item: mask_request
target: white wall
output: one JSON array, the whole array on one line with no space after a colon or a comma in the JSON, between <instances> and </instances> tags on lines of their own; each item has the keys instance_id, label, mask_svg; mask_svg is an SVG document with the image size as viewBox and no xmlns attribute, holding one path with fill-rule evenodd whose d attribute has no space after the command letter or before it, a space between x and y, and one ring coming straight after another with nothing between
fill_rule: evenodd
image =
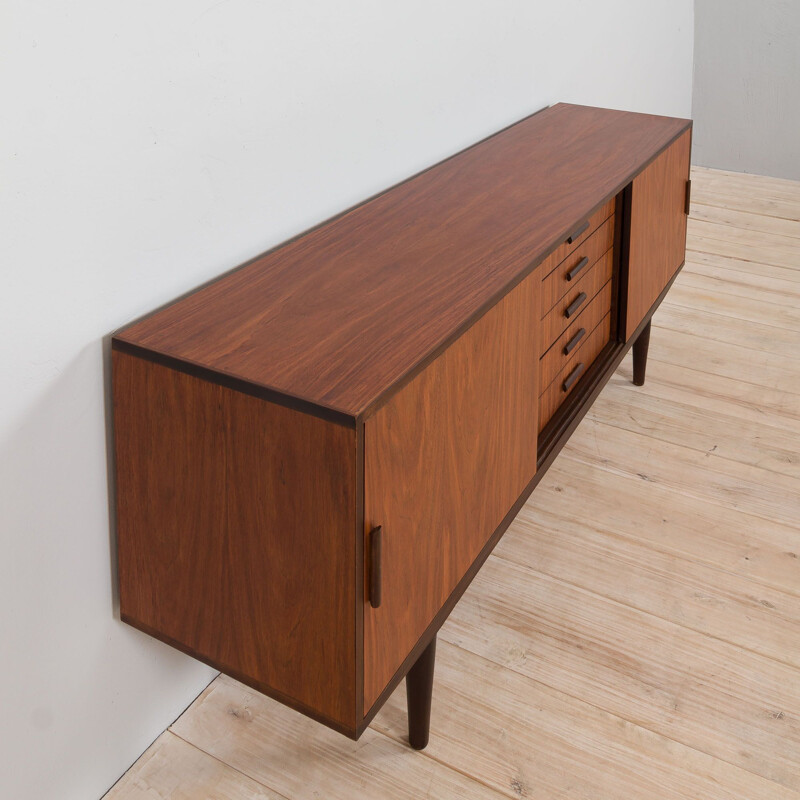
<instances>
[{"instance_id":1,"label":"white wall","mask_svg":"<svg viewBox=\"0 0 800 800\"><path fill-rule=\"evenodd\" d=\"M113 602L107 494L102 338L119 325L318 221L548 103L561 100L685 116L691 111L692 0L515 2L407 0L403 3L252 0L75 0L71 2L7 0L0 30L0 263L3 269L0 296L0 643L0 797L88 799L100 796L212 677L212 671L119 622Z\"/></svg>"},{"instance_id":2,"label":"white wall","mask_svg":"<svg viewBox=\"0 0 800 800\"><path fill-rule=\"evenodd\" d=\"M695 0L695 42L693 163L723 169L800 180L800 2L793 0Z\"/></svg>"}]
</instances>

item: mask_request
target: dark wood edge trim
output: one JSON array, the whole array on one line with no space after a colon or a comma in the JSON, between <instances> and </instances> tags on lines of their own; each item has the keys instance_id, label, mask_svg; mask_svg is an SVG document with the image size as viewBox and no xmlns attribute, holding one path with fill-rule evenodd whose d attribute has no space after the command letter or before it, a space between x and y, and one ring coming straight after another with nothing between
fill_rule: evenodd
<instances>
[{"instance_id":1,"label":"dark wood edge trim","mask_svg":"<svg viewBox=\"0 0 800 800\"><path fill-rule=\"evenodd\" d=\"M402 185L407 183L474 148L524 122L552 106L543 106L535 111L472 143L444 158L346 208L263 251L241 264L225 271L173 298L154 309L138 317L112 332L111 336L118 336L128 329L193 294L212 285L278 250L343 217Z\"/></svg>"},{"instance_id":2,"label":"dark wood edge trim","mask_svg":"<svg viewBox=\"0 0 800 800\"><path fill-rule=\"evenodd\" d=\"M457 603L546 472L615 370L631 345L613 341L596 361L596 366L583 379L584 389L572 396L580 399L572 408L568 419L563 418L558 426L557 437L551 438L550 445L545 453L540 447L536 473L505 517L489 539L418 641L357 727L356 738L360 736L440 629ZM637 330L636 335L644 328L663 299L683 266L682 264L655 302Z\"/></svg>"},{"instance_id":3,"label":"dark wood edge trim","mask_svg":"<svg viewBox=\"0 0 800 800\"><path fill-rule=\"evenodd\" d=\"M621 196L621 216L619 232L619 262L618 266L619 284L618 300L619 304L619 312L617 318L617 339L624 341L628 340L627 331L627 318L629 283L630 224L632 207L633 181L623 189Z\"/></svg>"},{"instance_id":4,"label":"dark wood edge trim","mask_svg":"<svg viewBox=\"0 0 800 800\"><path fill-rule=\"evenodd\" d=\"M546 250L536 256L507 284L490 298L447 337L403 375L395 381L380 395L367 404L357 415L358 419L363 420L371 416L384 405L401 389L434 360L518 285L534 271L536 267L560 245L569 232L567 227ZM683 127L648 159L644 161L623 180L619 182L616 188L593 207L584 217L589 217L622 191L638 175L688 130L692 129L692 120L686 120Z\"/></svg>"},{"instance_id":5,"label":"dark wood edge trim","mask_svg":"<svg viewBox=\"0 0 800 800\"><path fill-rule=\"evenodd\" d=\"M690 127L689 134L689 146L688 169L686 178L690 186L689 193L691 197L692 158L693 136L693 128ZM690 207L687 207L684 222L684 247L685 245L688 233L688 223L690 216Z\"/></svg>"},{"instance_id":6,"label":"dark wood edge trim","mask_svg":"<svg viewBox=\"0 0 800 800\"><path fill-rule=\"evenodd\" d=\"M364 687L364 618L366 589L365 582L365 527L364 516L365 512L364 497L364 425L360 420L356 425L356 495L355 524L355 629L355 721L363 719Z\"/></svg>"},{"instance_id":7,"label":"dark wood edge trim","mask_svg":"<svg viewBox=\"0 0 800 800\"><path fill-rule=\"evenodd\" d=\"M352 739L356 739L360 733L356 727L351 727L339 721L325 716L292 697L284 694L265 684L256 681L224 663L209 659L182 643L152 628L127 614L121 613L121 621L161 641L222 673L295 710Z\"/></svg>"},{"instance_id":8,"label":"dark wood edge trim","mask_svg":"<svg viewBox=\"0 0 800 800\"><path fill-rule=\"evenodd\" d=\"M615 226L613 250L612 281L611 320L610 340L615 341L620 340L621 322L621 290L622 277L624 272L623 265L627 263L623 258L627 253L627 239L629 235L626 227L629 216L625 206L625 197L630 191L631 183L617 195L615 203Z\"/></svg>"},{"instance_id":9,"label":"dark wood edge trim","mask_svg":"<svg viewBox=\"0 0 800 800\"><path fill-rule=\"evenodd\" d=\"M351 429L356 429L356 418L343 412L316 404L310 401L290 395L181 359L166 355L129 342L123 339L112 338L112 349L192 376L208 382L282 406Z\"/></svg>"}]
</instances>

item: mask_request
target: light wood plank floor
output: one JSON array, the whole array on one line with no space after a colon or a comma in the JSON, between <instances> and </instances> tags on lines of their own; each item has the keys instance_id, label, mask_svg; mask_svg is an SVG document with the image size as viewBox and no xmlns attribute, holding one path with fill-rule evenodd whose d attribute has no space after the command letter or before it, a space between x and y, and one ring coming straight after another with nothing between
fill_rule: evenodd
<instances>
[{"instance_id":1,"label":"light wood plank floor","mask_svg":"<svg viewBox=\"0 0 800 800\"><path fill-rule=\"evenodd\" d=\"M498 798L643 799L800 800L800 238L800 183L694 168L687 264L654 320L646 386L633 387L627 358L453 613L439 637L430 747L421 754L407 748L403 686L356 744L224 677L218 678L110 791L108 798Z\"/></svg>"}]
</instances>

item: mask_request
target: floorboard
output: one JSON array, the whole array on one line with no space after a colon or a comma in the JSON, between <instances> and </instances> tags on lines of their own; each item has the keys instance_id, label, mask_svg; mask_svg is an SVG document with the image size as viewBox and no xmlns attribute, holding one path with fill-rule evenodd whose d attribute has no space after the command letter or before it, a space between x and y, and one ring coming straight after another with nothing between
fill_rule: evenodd
<instances>
[{"instance_id":1,"label":"floorboard","mask_svg":"<svg viewBox=\"0 0 800 800\"><path fill-rule=\"evenodd\" d=\"M706 204L692 203L692 219L722 224L741 229L790 236L800 240L800 221L793 219L785 219L767 216L749 211L743 211Z\"/></svg>"},{"instance_id":2,"label":"floorboard","mask_svg":"<svg viewBox=\"0 0 800 800\"><path fill-rule=\"evenodd\" d=\"M693 269L693 265L701 265L705 264L735 272L742 272L752 276L762 276L768 278L777 278L800 283L800 271L791 267L783 267L771 265L755 261L720 255L716 253L706 253L693 249L695 242L690 237L688 241L689 249L687 249L687 266L689 270Z\"/></svg>"},{"instance_id":3,"label":"floorboard","mask_svg":"<svg viewBox=\"0 0 800 800\"><path fill-rule=\"evenodd\" d=\"M173 800L193 800L214 798L214 800L286 800L283 796L267 788L193 746L168 731L160 736L140 758L133 769L126 773L106 796L107 800L153 800L157 798L169 798Z\"/></svg>"}]
</instances>

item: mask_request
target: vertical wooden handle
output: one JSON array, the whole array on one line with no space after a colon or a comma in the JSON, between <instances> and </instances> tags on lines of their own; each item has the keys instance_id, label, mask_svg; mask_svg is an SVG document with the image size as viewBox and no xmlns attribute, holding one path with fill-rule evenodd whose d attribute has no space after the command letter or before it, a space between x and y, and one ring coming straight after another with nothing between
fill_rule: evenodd
<instances>
[{"instance_id":1,"label":"vertical wooden handle","mask_svg":"<svg viewBox=\"0 0 800 800\"><path fill-rule=\"evenodd\" d=\"M372 608L380 608L382 597L382 528L379 526L371 530L369 537L369 598Z\"/></svg>"}]
</instances>

